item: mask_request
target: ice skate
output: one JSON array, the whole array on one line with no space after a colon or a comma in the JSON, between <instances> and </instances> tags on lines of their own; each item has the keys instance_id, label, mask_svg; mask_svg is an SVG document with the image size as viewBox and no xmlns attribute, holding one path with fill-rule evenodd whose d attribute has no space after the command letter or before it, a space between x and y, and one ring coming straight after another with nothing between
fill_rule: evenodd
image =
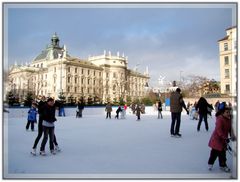
<instances>
[{"instance_id":1,"label":"ice skate","mask_svg":"<svg viewBox=\"0 0 240 182\"><path fill-rule=\"evenodd\" d=\"M45 156L46 156L46 155L45 151L40 151L40 155Z\"/></svg>"},{"instance_id":2,"label":"ice skate","mask_svg":"<svg viewBox=\"0 0 240 182\"><path fill-rule=\"evenodd\" d=\"M183 136L182 135L178 133L174 135L176 136L175 137L179 138Z\"/></svg>"},{"instance_id":3,"label":"ice skate","mask_svg":"<svg viewBox=\"0 0 240 182\"><path fill-rule=\"evenodd\" d=\"M228 173L229 171L230 173L230 167L229 169L226 165L225 167L220 167L221 170Z\"/></svg>"},{"instance_id":4,"label":"ice skate","mask_svg":"<svg viewBox=\"0 0 240 182\"><path fill-rule=\"evenodd\" d=\"M32 149L31 154L35 156L36 156L36 149Z\"/></svg>"},{"instance_id":5,"label":"ice skate","mask_svg":"<svg viewBox=\"0 0 240 182\"><path fill-rule=\"evenodd\" d=\"M52 153L50 154L56 155L56 151L54 150L49 151Z\"/></svg>"},{"instance_id":6,"label":"ice skate","mask_svg":"<svg viewBox=\"0 0 240 182\"><path fill-rule=\"evenodd\" d=\"M208 166L208 170L211 171L213 167L214 166L209 164Z\"/></svg>"},{"instance_id":7,"label":"ice skate","mask_svg":"<svg viewBox=\"0 0 240 182\"><path fill-rule=\"evenodd\" d=\"M61 150L57 144L54 149L56 152L60 152Z\"/></svg>"}]
</instances>

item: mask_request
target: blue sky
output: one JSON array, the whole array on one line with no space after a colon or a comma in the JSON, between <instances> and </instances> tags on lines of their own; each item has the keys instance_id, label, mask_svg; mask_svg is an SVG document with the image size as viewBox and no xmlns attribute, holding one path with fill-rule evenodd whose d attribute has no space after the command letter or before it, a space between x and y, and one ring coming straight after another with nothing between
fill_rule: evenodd
<instances>
[{"instance_id":1,"label":"blue sky","mask_svg":"<svg viewBox=\"0 0 240 182\"><path fill-rule=\"evenodd\" d=\"M191 4L170 5L162 4L148 4L142 5L116 4L108 6L105 4L85 5L81 4L66 4L57 6L57 4L45 5L40 5L36 4L28 6L20 4L14 5L6 5L7 8L4 15L5 24L4 28L5 32L4 37L8 44L3 44L6 49L5 58L9 64L31 62L50 42L52 35L56 32L60 39L60 45L66 44L69 54L83 59L87 59L89 55L98 55L102 54L104 50L111 51L112 55L116 55L118 51L128 57L129 67L132 68L139 63L138 70L143 72L148 65L151 78L151 84L157 85L157 78L161 75L166 77L165 79L170 81L179 80L180 71L183 77L190 75L194 75L205 76L210 79L220 80L219 55L217 41L226 35L226 29L236 24L236 20L234 8L236 4L196 4Z\"/></svg>"}]
</instances>

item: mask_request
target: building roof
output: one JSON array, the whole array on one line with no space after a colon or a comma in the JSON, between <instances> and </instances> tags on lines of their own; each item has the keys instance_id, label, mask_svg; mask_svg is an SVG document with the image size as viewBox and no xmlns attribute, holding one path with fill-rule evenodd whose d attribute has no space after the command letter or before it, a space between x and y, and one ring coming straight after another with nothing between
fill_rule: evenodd
<instances>
[{"instance_id":1,"label":"building roof","mask_svg":"<svg viewBox=\"0 0 240 182\"><path fill-rule=\"evenodd\" d=\"M225 37L217 41L219 42L220 41L226 40L230 37L229 36L225 36Z\"/></svg>"},{"instance_id":2,"label":"building roof","mask_svg":"<svg viewBox=\"0 0 240 182\"><path fill-rule=\"evenodd\" d=\"M43 59L47 60L54 59L58 59L60 54L61 56L63 53L63 51L67 51L63 49L65 48L59 46L59 43L60 41L56 33L52 36L51 40L51 44L47 46L47 48L40 53L34 60L35 61L41 60ZM66 57L70 57L70 55L66 54Z\"/></svg>"},{"instance_id":3,"label":"building roof","mask_svg":"<svg viewBox=\"0 0 240 182\"><path fill-rule=\"evenodd\" d=\"M129 74L132 76L137 76L147 78L151 78L147 75L146 75L134 70L128 69Z\"/></svg>"},{"instance_id":4,"label":"building roof","mask_svg":"<svg viewBox=\"0 0 240 182\"><path fill-rule=\"evenodd\" d=\"M227 28L226 31L232 29L237 28L237 26L234 26Z\"/></svg>"},{"instance_id":5,"label":"building roof","mask_svg":"<svg viewBox=\"0 0 240 182\"><path fill-rule=\"evenodd\" d=\"M35 61L41 60L43 59L47 60L54 59L58 59L59 57L59 53L61 56L63 48L49 47L51 48L48 48L42 51L34 60ZM70 55L68 54L65 56L70 57Z\"/></svg>"}]
</instances>

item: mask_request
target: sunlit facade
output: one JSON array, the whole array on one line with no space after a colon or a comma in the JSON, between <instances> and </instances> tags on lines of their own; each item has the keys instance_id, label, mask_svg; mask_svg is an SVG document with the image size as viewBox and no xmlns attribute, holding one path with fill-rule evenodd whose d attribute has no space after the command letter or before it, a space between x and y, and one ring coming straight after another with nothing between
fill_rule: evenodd
<instances>
[{"instance_id":1,"label":"sunlit facade","mask_svg":"<svg viewBox=\"0 0 240 182\"><path fill-rule=\"evenodd\" d=\"M223 94L227 94L232 97L236 97L237 95L237 45L237 27L235 26L230 28L226 29L226 36L222 39L218 41L219 45L220 61L220 65L221 85L221 93Z\"/></svg>"},{"instance_id":2,"label":"sunlit facade","mask_svg":"<svg viewBox=\"0 0 240 182\"><path fill-rule=\"evenodd\" d=\"M90 98L95 101L101 101L105 102L110 101L118 101L122 97L125 101L129 96L132 99L140 99L144 97L146 92L145 87L146 83L148 83L150 78L147 72L143 74L133 70L128 69L128 59L124 55L120 56L118 52L116 56L114 56L109 52L104 51L103 55L90 57L86 60L70 56L65 45L61 48L59 44L60 40L56 34L54 34L51 39L51 44L46 47L30 64L24 65L13 65L10 69L8 79L8 92L11 92L21 100L22 100L26 97L27 93L32 92L37 97L44 95L44 96L58 98L60 96L64 96L67 102L73 101L75 102L82 97L86 100Z\"/></svg>"}]
</instances>

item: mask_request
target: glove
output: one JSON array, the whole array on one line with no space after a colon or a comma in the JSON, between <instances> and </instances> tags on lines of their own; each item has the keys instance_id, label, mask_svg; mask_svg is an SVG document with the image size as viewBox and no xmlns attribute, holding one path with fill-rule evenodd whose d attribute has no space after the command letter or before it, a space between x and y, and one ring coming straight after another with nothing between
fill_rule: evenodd
<instances>
[{"instance_id":1,"label":"glove","mask_svg":"<svg viewBox=\"0 0 240 182\"><path fill-rule=\"evenodd\" d=\"M230 139L226 139L226 143L229 143L230 141Z\"/></svg>"},{"instance_id":2,"label":"glove","mask_svg":"<svg viewBox=\"0 0 240 182\"><path fill-rule=\"evenodd\" d=\"M187 109L187 115L189 115L189 111Z\"/></svg>"}]
</instances>

